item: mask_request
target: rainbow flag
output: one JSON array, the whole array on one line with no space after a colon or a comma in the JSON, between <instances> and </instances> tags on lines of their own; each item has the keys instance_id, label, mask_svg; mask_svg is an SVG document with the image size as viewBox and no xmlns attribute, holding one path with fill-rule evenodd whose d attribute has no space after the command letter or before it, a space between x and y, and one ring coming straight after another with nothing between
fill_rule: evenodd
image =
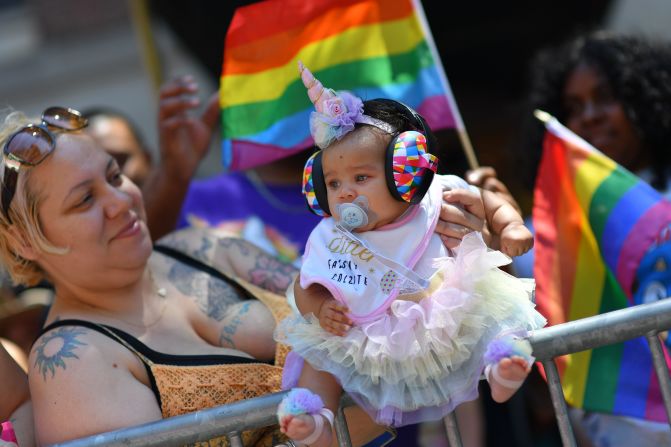
<instances>
[{"instance_id":1,"label":"rainbow flag","mask_svg":"<svg viewBox=\"0 0 671 447\"><path fill-rule=\"evenodd\" d=\"M534 274L537 286L536 295L538 310L547 318L550 325L580 319L640 303L637 286L643 278L635 277L641 261L655 245L660 235L667 233L671 219L671 204L645 182L613 161L566 128L553 118L548 122L534 196L533 221L536 232ZM666 418L658 380L655 374L650 351L644 337L623 343L578 353L559 359L559 369L566 400L570 405L592 411L610 413L665 422ZM669 357L665 350L668 365Z\"/></svg>"},{"instance_id":2,"label":"rainbow flag","mask_svg":"<svg viewBox=\"0 0 671 447\"><path fill-rule=\"evenodd\" d=\"M223 163L226 170L241 170L278 159L307 148L313 144L309 131L309 116L312 106L299 77L297 61L301 59L324 85L335 90L348 90L365 100L382 97L399 100L414 108L423 115L433 130L463 125L455 104L420 4L411 0L268 0L237 9L226 36L220 87Z\"/></svg>"}]
</instances>

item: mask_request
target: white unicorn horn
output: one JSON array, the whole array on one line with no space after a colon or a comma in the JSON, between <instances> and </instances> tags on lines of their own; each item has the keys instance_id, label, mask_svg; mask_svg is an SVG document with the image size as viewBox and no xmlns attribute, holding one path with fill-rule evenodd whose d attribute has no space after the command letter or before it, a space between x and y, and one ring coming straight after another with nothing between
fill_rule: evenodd
<instances>
[{"instance_id":1,"label":"white unicorn horn","mask_svg":"<svg viewBox=\"0 0 671 447\"><path fill-rule=\"evenodd\" d=\"M315 109L319 112L323 112L323 105L326 100L333 97L334 93L330 89L326 89L319 80L318 81L306 66L300 61L298 61L299 70L303 83L308 91L308 95L312 103L315 105Z\"/></svg>"}]
</instances>

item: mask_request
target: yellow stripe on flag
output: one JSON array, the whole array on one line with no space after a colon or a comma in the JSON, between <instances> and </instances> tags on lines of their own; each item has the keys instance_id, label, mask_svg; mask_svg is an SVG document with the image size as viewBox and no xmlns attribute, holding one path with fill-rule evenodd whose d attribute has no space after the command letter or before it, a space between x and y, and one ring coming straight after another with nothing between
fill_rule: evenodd
<instances>
[{"instance_id":1,"label":"yellow stripe on flag","mask_svg":"<svg viewBox=\"0 0 671 447\"><path fill-rule=\"evenodd\" d=\"M616 165L604 163L598 155L590 153L579 164L574 175L574 182L577 199L583 211L580 215L580 228L582 232L576 261L577 265L569 315L569 321L575 320L599 314L606 272L597 242L589 222L589 212L593 195L602 182L609 176ZM575 406L582 407L586 388L591 356L591 350L571 355L563 376L563 384L567 398ZM596 296L600 299L590 299Z\"/></svg>"},{"instance_id":2,"label":"yellow stripe on flag","mask_svg":"<svg viewBox=\"0 0 671 447\"><path fill-rule=\"evenodd\" d=\"M562 386L566 400L570 404L576 407L581 408L583 404L585 394L587 378L592 351L590 350L571 354L567 358L567 365L562 378Z\"/></svg>"}]
</instances>

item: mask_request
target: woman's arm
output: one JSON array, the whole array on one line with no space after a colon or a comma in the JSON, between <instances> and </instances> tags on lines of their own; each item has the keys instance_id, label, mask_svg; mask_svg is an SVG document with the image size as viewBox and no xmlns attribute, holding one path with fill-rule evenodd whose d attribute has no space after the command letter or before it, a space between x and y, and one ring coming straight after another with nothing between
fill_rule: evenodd
<instances>
[{"instance_id":1,"label":"woman's arm","mask_svg":"<svg viewBox=\"0 0 671 447\"><path fill-rule=\"evenodd\" d=\"M200 309L206 319L202 335L212 344L245 352L260 360L273 360L275 353L275 343L273 339L275 320L269 309L260 301L246 299L246 296L240 296L230 284L217 287L200 287L196 288L186 287L184 283L188 278L183 276L175 279L181 282L177 287L185 294L194 298L198 301ZM239 238L222 236L210 229L189 228L172 233L159 241L159 244L171 247L190 256L227 275L235 276L276 294L283 295L298 271L294 266L277 260L249 242ZM200 275L211 276L205 272L193 271L191 276ZM210 276L209 281L221 283L219 279Z\"/></svg>"},{"instance_id":2,"label":"woman's arm","mask_svg":"<svg viewBox=\"0 0 671 447\"><path fill-rule=\"evenodd\" d=\"M10 421L19 445L22 447L32 447L36 445L35 442L34 426L32 408L32 404L29 399L19 406L10 417Z\"/></svg>"},{"instance_id":3,"label":"woman's arm","mask_svg":"<svg viewBox=\"0 0 671 447\"><path fill-rule=\"evenodd\" d=\"M217 265L228 265L231 271L239 277L257 286L278 294L284 294L294 278L298 273L298 269L289 263L280 260L264 251L250 242L236 237L222 237L217 240L214 261Z\"/></svg>"},{"instance_id":4,"label":"woman's arm","mask_svg":"<svg viewBox=\"0 0 671 447\"><path fill-rule=\"evenodd\" d=\"M7 420L14 411L23 403L29 399L29 394L27 377L25 373L7 351L2 343L0 343L0 381L2 392L2 396L0 399L0 422Z\"/></svg>"},{"instance_id":5,"label":"woman's arm","mask_svg":"<svg viewBox=\"0 0 671 447\"><path fill-rule=\"evenodd\" d=\"M222 235L211 229L187 228L172 233L157 242L162 245L167 245L185 253L226 274L234 275L257 286L275 293L284 294L298 272L297 268L290 264L282 261L264 251L252 243L235 236Z\"/></svg>"},{"instance_id":6,"label":"woman's arm","mask_svg":"<svg viewBox=\"0 0 671 447\"><path fill-rule=\"evenodd\" d=\"M440 236L445 246L449 248L454 248L458 246L464 236L473 231L481 231L487 242L489 242L489 232L486 225L483 201L480 192L467 189L453 189L443 192L443 202L441 205L440 218L436 226L436 231Z\"/></svg>"},{"instance_id":7,"label":"woman's arm","mask_svg":"<svg viewBox=\"0 0 671 447\"><path fill-rule=\"evenodd\" d=\"M138 377L144 377L148 381L144 367L137 357L118 344L102 335L81 327L60 327L46 333L37 340L30 354L29 380L34 412L36 437L39 445L46 445L140 424L161 419L161 412L155 397L148 384L142 383Z\"/></svg>"}]
</instances>

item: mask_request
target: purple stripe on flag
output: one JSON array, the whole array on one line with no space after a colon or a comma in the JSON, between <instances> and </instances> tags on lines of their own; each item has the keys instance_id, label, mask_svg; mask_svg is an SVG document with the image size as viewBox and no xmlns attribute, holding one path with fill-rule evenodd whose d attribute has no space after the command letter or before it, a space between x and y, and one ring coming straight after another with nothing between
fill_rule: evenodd
<instances>
[{"instance_id":1,"label":"purple stripe on flag","mask_svg":"<svg viewBox=\"0 0 671 447\"><path fill-rule=\"evenodd\" d=\"M671 202L662 199L646 210L634 224L625 240L621 243L621 247L615 271L616 277L631 303L632 296L631 289L639 263L648 249L662 229L671 222ZM611 216L617 217L614 211ZM640 203L646 203L643 199Z\"/></svg>"},{"instance_id":2,"label":"purple stripe on flag","mask_svg":"<svg viewBox=\"0 0 671 447\"><path fill-rule=\"evenodd\" d=\"M225 140L224 143L228 143L228 147L225 147L225 152L230 151L231 159L230 157L231 164L227 167L227 171L238 171L265 164L272 162L310 148L313 144L313 139L309 137L297 145L291 148L286 148L278 146L261 144L243 140ZM224 163L225 168L227 163Z\"/></svg>"},{"instance_id":3,"label":"purple stripe on flag","mask_svg":"<svg viewBox=\"0 0 671 447\"><path fill-rule=\"evenodd\" d=\"M619 372L618 381L615 398L613 406L613 413L618 414L622 414L634 417L643 418L646 412L647 400L650 375L653 371L651 355L645 338L640 337L635 339L629 340L623 343L622 359Z\"/></svg>"},{"instance_id":4,"label":"purple stripe on flag","mask_svg":"<svg viewBox=\"0 0 671 447\"><path fill-rule=\"evenodd\" d=\"M660 385L654 369L650 372L649 381L650 384L647 397L647 404L645 414L645 419L662 422L666 422L667 420L666 412L662 398Z\"/></svg>"},{"instance_id":5,"label":"purple stripe on flag","mask_svg":"<svg viewBox=\"0 0 671 447\"><path fill-rule=\"evenodd\" d=\"M649 393L648 394L648 404L646 410L646 419L648 419L663 422L667 422L668 420L663 400L659 381L654 369L651 372ZM664 348L663 350L667 367L670 367L671 361L668 350Z\"/></svg>"},{"instance_id":6,"label":"purple stripe on flag","mask_svg":"<svg viewBox=\"0 0 671 447\"><path fill-rule=\"evenodd\" d=\"M448 103L446 95L437 95L426 98L417 108L417 112L424 118L431 129L435 131L436 130L448 128L456 128L456 122L452 110Z\"/></svg>"}]
</instances>

